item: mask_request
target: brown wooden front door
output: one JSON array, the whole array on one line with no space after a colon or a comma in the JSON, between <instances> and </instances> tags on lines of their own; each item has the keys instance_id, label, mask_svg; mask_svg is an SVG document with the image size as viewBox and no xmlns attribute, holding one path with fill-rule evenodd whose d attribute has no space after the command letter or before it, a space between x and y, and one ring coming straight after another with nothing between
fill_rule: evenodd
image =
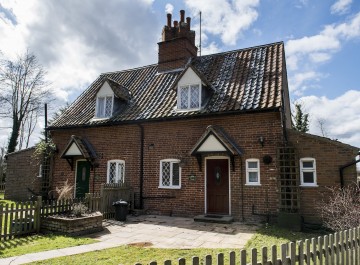
<instances>
[{"instance_id":1,"label":"brown wooden front door","mask_svg":"<svg viewBox=\"0 0 360 265\"><path fill-rule=\"evenodd\" d=\"M206 166L206 170L207 206L207 214L229 214L229 159L207 159Z\"/></svg>"}]
</instances>

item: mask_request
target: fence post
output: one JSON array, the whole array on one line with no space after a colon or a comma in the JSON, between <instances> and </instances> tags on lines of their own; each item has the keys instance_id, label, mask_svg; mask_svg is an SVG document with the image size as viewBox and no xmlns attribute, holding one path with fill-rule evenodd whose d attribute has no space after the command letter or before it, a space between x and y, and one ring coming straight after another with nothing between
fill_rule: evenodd
<instances>
[{"instance_id":1,"label":"fence post","mask_svg":"<svg viewBox=\"0 0 360 265\"><path fill-rule=\"evenodd\" d=\"M36 232L38 233L40 232L41 220L41 210L42 202L42 198L41 196L37 196L37 200L35 205L35 209L34 220L36 227Z\"/></svg>"}]
</instances>

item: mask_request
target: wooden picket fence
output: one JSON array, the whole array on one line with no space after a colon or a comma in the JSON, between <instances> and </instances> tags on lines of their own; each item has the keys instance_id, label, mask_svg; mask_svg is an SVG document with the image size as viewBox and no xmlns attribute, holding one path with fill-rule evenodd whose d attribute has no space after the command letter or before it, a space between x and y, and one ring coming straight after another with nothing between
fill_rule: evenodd
<instances>
[{"instance_id":1,"label":"wooden picket fence","mask_svg":"<svg viewBox=\"0 0 360 265\"><path fill-rule=\"evenodd\" d=\"M5 191L5 183L0 183L0 193L4 193Z\"/></svg>"},{"instance_id":2,"label":"wooden picket fence","mask_svg":"<svg viewBox=\"0 0 360 265\"><path fill-rule=\"evenodd\" d=\"M41 219L47 216L70 211L74 202L83 202L93 211L100 211L105 219L109 219L114 218L115 213L115 209L112 205L113 202L121 199L128 201L132 210L134 206L134 196L131 188L123 184L102 184L101 189L99 194L87 194L86 198L59 201L55 200L42 201L40 196L35 202L24 202L7 205L4 207L0 207L0 225L1 229L0 237L0 241L5 241L13 238L17 236L39 232Z\"/></svg>"},{"instance_id":3,"label":"wooden picket fence","mask_svg":"<svg viewBox=\"0 0 360 265\"><path fill-rule=\"evenodd\" d=\"M104 184L106 183L102 184L100 189L100 193L90 193L86 194L85 201L91 211L100 211L103 215L104 219L109 219L114 218L115 214L115 209L112 204L112 203L121 199L127 201L130 205L130 209L134 210L134 194L131 188L123 183Z\"/></svg>"},{"instance_id":4,"label":"wooden picket fence","mask_svg":"<svg viewBox=\"0 0 360 265\"><path fill-rule=\"evenodd\" d=\"M190 260L181 258L174 264L169 259L160 264L155 261L148 263L152 265L162 264L166 265L177 264L182 265L189 264L196 265L203 264L208 265L215 264L219 265L228 264L233 265L237 264L244 265L293 265L297 264L302 265L306 264L321 265L323 264L328 265L336 264L337 265L360 265L360 228L355 228L316 238L308 239L304 241L292 242L286 244L282 244L280 248L280 252L278 252L278 247L274 244L270 249L263 247L260 252L255 248L249 253L245 250L240 250L239 255L234 251L229 252L225 264L225 253L220 253L215 257L208 255L202 260L198 257L194 257ZM134 265L141 265L141 263L137 263Z\"/></svg>"},{"instance_id":5,"label":"wooden picket fence","mask_svg":"<svg viewBox=\"0 0 360 265\"><path fill-rule=\"evenodd\" d=\"M40 228L41 218L51 215L62 213L70 211L72 206L74 202L85 201L79 199L58 201L54 200L42 201L42 197L38 197L36 202L23 202L7 205L4 207L0 207L0 225L1 229L0 236L0 241L5 241L13 238L19 236L27 234L36 233L40 232Z\"/></svg>"}]
</instances>

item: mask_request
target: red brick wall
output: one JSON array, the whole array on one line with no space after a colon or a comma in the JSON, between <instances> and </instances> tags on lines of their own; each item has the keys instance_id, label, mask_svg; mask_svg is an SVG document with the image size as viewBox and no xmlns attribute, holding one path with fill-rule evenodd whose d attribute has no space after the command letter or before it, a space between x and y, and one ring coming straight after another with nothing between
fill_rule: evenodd
<instances>
[{"instance_id":1,"label":"red brick wall","mask_svg":"<svg viewBox=\"0 0 360 265\"><path fill-rule=\"evenodd\" d=\"M29 189L39 194L41 187L41 178L38 177L39 173L39 160L33 158L34 148L29 148L21 151L9 154L6 161L7 165L6 180L6 188L4 196L5 199L19 201L27 201L31 199L32 194Z\"/></svg>"},{"instance_id":2,"label":"red brick wall","mask_svg":"<svg viewBox=\"0 0 360 265\"><path fill-rule=\"evenodd\" d=\"M139 189L139 171L140 149L140 128L136 125L126 125L124 126L100 127L95 128L77 129L57 131L52 131L51 135L58 148L59 152L55 156L52 190L62 186L67 179L70 185L75 185L75 176L76 162L72 171L68 162L60 157L70 140L71 135L85 137L93 146L98 156L97 162L99 163L99 168L90 172L90 184L89 191L93 193L93 183L96 191L100 191L100 184L106 182L107 162L109 160L117 159L125 161L125 179L137 192ZM80 157L75 159L82 159ZM96 176L94 179L94 172Z\"/></svg>"},{"instance_id":3,"label":"red brick wall","mask_svg":"<svg viewBox=\"0 0 360 265\"><path fill-rule=\"evenodd\" d=\"M289 132L289 140L297 149L299 159L307 157L316 158L316 165L317 181L318 187L300 187L300 199L301 214L307 222L313 222L317 223L321 222L321 214L317 206L319 201L326 198L329 194L328 186L336 186L340 187L340 177L339 168L342 166L354 161L357 154L357 149L354 149L349 146L317 136L312 136L290 131ZM356 167L355 165L345 169L344 174L345 185L356 182Z\"/></svg>"},{"instance_id":4,"label":"red brick wall","mask_svg":"<svg viewBox=\"0 0 360 265\"><path fill-rule=\"evenodd\" d=\"M143 193L145 209L152 213L192 216L205 213L205 178L204 174L205 158L202 164L202 171L200 171L195 157L190 156L190 152L209 125L217 125L222 127L228 135L234 139L237 144L243 151L243 156L235 158L235 171L230 170L231 188L231 202L232 214L237 220L259 218L251 214L253 209L259 214L276 213L278 203L277 192L276 148L282 140L282 132L280 115L277 111L267 113L258 113L171 121L144 123L144 189ZM120 159L125 160L126 168L126 179L134 188L137 199L136 206L139 206L139 172L140 150L140 127L136 125L117 126L53 131L52 136L59 149L55 162L53 188L60 185L67 179L73 184L75 180L75 171L71 171L68 163L60 157L72 135L86 137L94 147L99 156L100 167L96 169L96 174L100 176L95 181L95 190L99 190L100 184L106 181L107 160ZM176 158L181 160L182 169L180 190L159 189L160 159ZM261 186L255 187L245 186L245 161L249 158L256 158L260 159ZM262 162L263 155L270 155L273 159L272 164L266 165ZM258 140L260 136L264 137L265 143L263 148ZM92 192L93 174L92 170L90 180L90 190ZM189 175L196 175L196 181L189 180ZM160 198L162 197L175 197L173 198ZM149 148L152 143L153 147Z\"/></svg>"}]
</instances>

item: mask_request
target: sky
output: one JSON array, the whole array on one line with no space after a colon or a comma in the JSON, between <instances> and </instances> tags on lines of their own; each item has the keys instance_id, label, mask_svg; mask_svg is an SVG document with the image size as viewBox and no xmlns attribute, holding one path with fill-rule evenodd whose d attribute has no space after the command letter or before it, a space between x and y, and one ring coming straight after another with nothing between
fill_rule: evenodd
<instances>
[{"instance_id":1,"label":"sky","mask_svg":"<svg viewBox=\"0 0 360 265\"><path fill-rule=\"evenodd\" d=\"M166 13L172 13L175 20L179 20L179 10L184 9L186 15L192 18L192 29L196 31L196 44L199 45L200 37L199 25L200 19L199 12L202 12L202 55L239 49L281 41L285 44L286 62L291 103L300 102L305 112L310 116L310 133L334 139L360 148L360 1L355 0L195 0L166 1L160 0L91 0L87 1L75 0L0 0L0 54L2 58L13 60L27 49L34 53L47 71L47 76L56 100L50 103L52 112L67 102L73 102L101 73L122 70L157 63L158 43L161 39L161 31L166 22ZM0 146L6 146L10 132L8 119L0 119ZM43 121L39 119L37 131L32 137L32 144L39 139L39 132L44 125Z\"/></svg>"}]
</instances>

